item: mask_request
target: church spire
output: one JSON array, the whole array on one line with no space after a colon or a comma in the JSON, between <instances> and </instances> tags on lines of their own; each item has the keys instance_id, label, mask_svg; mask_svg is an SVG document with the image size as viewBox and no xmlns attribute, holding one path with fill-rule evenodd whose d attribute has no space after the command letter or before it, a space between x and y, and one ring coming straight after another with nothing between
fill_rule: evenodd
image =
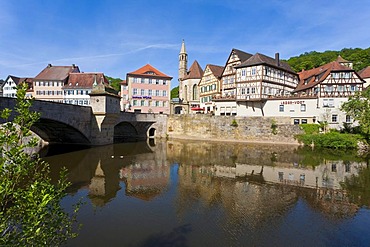
<instances>
[{"instance_id":1,"label":"church spire","mask_svg":"<svg viewBox=\"0 0 370 247\"><path fill-rule=\"evenodd\" d=\"M179 58L179 72L178 77L179 81L183 79L187 73L187 62L188 60L185 46L185 42L186 41L182 40L181 51L180 49Z\"/></svg>"}]
</instances>

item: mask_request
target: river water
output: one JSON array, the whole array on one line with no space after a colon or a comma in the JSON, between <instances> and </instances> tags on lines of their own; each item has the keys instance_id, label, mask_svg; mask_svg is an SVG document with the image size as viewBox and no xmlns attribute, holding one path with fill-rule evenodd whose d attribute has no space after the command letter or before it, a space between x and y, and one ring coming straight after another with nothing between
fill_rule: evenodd
<instances>
[{"instance_id":1,"label":"river water","mask_svg":"<svg viewBox=\"0 0 370 247\"><path fill-rule=\"evenodd\" d=\"M69 170L69 179L73 184L62 203L66 210L72 211L72 205L80 200L84 203L78 214L78 223L82 224L78 237L67 242L67 246L251 246L370 246L370 180L369 161L347 152L310 150L290 145L272 145L186 141L175 141L157 142L153 140L149 143L143 142L111 145L75 151L75 147L69 148L51 146L41 152L45 160L50 162L53 179L57 178L58 171L64 166Z\"/></svg>"}]
</instances>

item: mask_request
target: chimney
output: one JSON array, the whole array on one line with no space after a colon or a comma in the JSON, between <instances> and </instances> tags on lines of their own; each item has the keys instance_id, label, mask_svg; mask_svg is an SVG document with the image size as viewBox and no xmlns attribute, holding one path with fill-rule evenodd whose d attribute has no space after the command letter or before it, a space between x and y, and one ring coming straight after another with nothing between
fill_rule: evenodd
<instances>
[{"instance_id":1,"label":"chimney","mask_svg":"<svg viewBox=\"0 0 370 247\"><path fill-rule=\"evenodd\" d=\"M52 64L48 64L47 68L48 66L49 68L52 67Z\"/></svg>"},{"instance_id":2,"label":"chimney","mask_svg":"<svg viewBox=\"0 0 370 247\"><path fill-rule=\"evenodd\" d=\"M72 67L75 68L77 66L74 64L72 64Z\"/></svg>"},{"instance_id":3,"label":"chimney","mask_svg":"<svg viewBox=\"0 0 370 247\"><path fill-rule=\"evenodd\" d=\"M279 53L275 53L275 62L277 66L280 66Z\"/></svg>"}]
</instances>

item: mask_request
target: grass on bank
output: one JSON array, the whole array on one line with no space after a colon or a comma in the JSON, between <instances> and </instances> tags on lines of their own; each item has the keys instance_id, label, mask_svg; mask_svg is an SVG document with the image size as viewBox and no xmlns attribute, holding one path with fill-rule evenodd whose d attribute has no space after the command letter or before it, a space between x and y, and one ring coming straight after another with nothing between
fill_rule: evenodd
<instances>
[{"instance_id":1,"label":"grass on bank","mask_svg":"<svg viewBox=\"0 0 370 247\"><path fill-rule=\"evenodd\" d=\"M358 146L358 142L362 141L364 143L365 139L361 134L349 133L348 130L344 129L340 131L332 129L325 133L322 133L322 126L318 124L301 124L300 127L304 130L304 134L297 135L296 138L299 142L304 144L306 146L312 146L321 148L344 149L356 149Z\"/></svg>"}]
</instances>

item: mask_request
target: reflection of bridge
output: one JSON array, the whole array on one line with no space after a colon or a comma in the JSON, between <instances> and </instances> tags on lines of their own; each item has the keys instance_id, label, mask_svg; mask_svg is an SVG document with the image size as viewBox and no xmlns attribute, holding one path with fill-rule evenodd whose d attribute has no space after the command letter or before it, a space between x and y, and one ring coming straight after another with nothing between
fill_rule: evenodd
<instances>
[{"instance_id":1,"label":"reflection of bridge","mask_svg":"<svg viewBox=\"0 0 370 247\"><path fill-rule=\"evenodd\" d=\"M42 117L32 126L31 130L41 137L45 141L52 143L71 143L93 145L101 145L110 144L114 142L120 142L140 140L144 140L148 137L161 136L166 127L166 122L167 116L162 114L148 114L120 112L119 105L119 100L117 97L102 95L91 95L91 107L87 107L74 105L35 100L31 108L32 111L40 112ZM14 109L16 101L12 98L6 98L0 97L0 110L5 108ZM0 121L5 122L2 118ZM9 119L11 121L14 116Z\"/></svg>"}]
</instances>

